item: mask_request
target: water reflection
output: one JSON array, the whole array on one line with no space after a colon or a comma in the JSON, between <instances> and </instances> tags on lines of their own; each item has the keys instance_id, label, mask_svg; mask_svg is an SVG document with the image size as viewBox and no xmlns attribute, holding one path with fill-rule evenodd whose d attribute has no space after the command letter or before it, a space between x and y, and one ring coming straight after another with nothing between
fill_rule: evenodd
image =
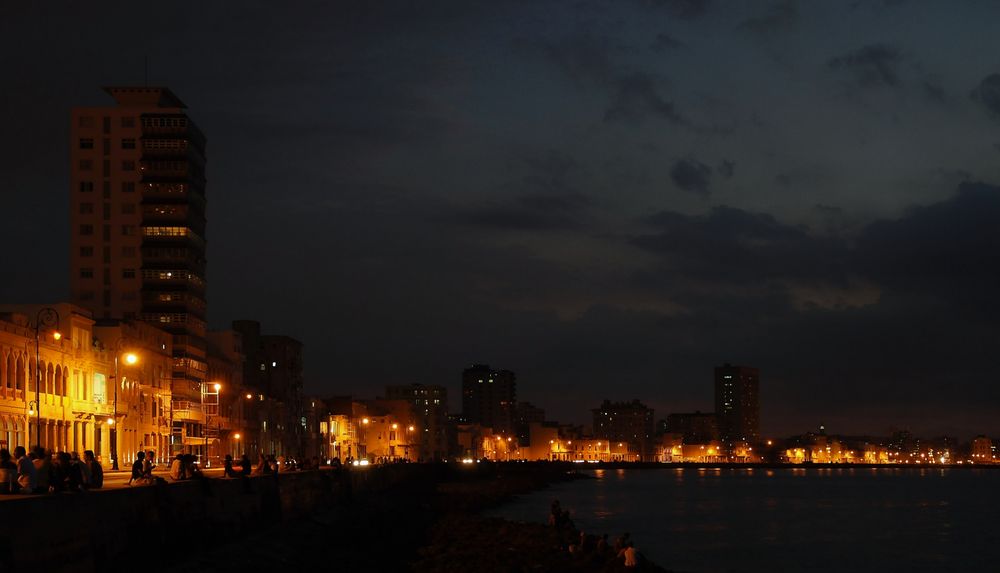
<instances>
[{"instance_id":1,"label":"water reflection","mask_svg":"<svg viewBox=\"0 0 1000 573\"><path fill-rule=\"evenodd\" d=\"M775 468L739 469L673 468L666 470L614 470L615 479L581 480L523 497L498 512L505 517L542 521L551 498L559 498L565 508L571 509L578 526L585 531L615 535L629 530L642 551L665 568L688 571L745 571L810 569L814 571L953 570L962 563L962 570L995 570L983 548L1000 545L1000 534L994 526L993 504L988 503L1000 489L1000 471L885 468ZM610 476L610 470L596 470L592 474L600 479Z\"/></svg>"}]
</instances>

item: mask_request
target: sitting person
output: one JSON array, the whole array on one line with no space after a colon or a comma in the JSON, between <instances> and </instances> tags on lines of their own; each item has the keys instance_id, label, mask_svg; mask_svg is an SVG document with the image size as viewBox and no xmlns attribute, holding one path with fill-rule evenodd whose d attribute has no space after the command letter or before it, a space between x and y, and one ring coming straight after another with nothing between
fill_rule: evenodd
<instances>
[{"instance_id":1,"label":"sitting person","mask_svg":"<svg viewBox=\"0 0 1000 573\"><path fill-rule=\"evenodd\" d=\"M89 481L87 485L88 489L99 489L103 487L103 469L99 462L96 461L95 455L92 450L86 450L84 453L84 462L88 467L90 474Z\"/></svg>"},{"instance_id":2,"label":"sitting person","mask_svg":"<svg viewBox=\"0 0 1000 573\"><path fill-rule=\"evenodd\" d=\"M134 483L137 485L148 483L147 477L144 469L145 451L137 451L136 458L132 465L131 475L126 485L131 485Z\"/></svg>"},{"instance_id":3,"label":"sitting person","mask_svg":"<svg viewBox=\"0 0 1000 573\"><path fill-rule=\"evenodd\" d=\"M170 468L169 474L172 480L180 480L184 479L182 454L177 454L171 463Z\"/></svg>"}]
</instances>

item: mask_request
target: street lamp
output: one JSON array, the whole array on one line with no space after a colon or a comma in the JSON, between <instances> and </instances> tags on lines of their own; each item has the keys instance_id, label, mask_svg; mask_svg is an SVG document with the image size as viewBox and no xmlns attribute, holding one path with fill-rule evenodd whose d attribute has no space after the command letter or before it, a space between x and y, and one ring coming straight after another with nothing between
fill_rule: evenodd
<instances>
[{"instance_id":1,"label":"street lamp","mask_svg":"<svg viewBox=\"0 0 1000 573\"><path fill-rule=\"evenodd\" d=\"M117 402L118 396L118 389L121 384L119 374L119 363L124 346L124 338L119 337L115 345L114 368L115 366L114 383L113 418L109 421L111 445L112 470L119 470L118 456L117 429L115 426L118 414ZM124 362L129 365L135 365L138 361L138 356L133 353L128 353L124 355Z\"/></svg>"},{"instance_id":2,"label":"street lamp","mask_svg":"<svg viewBox=\"0 0 1000 573\"><path fill-rule=\"evenodd\" d=\"M220 383L216 383L212 386L215 391L216 397L216 407L221 408L221 390L222 386ZM209 464L209 439L208 432L204 431L205 447L205 454L206 468ZM217 409L217 426L218 432L217 437L219 440L221 451L221 420L219 416L219 412ZM210 426L210 415L207 408L205 410L205 430L207 430ZM204 405L204 393L203 395L203 407Z\"/></svg>"},{"instance_id":3,"label":"street lamp","mask_svg":"<svg viewBox=\"0 0 1000 573\"><path fill-rule=\"evenodd\" d=\"M40 401L41 370L40 368L40 337L43 327L49 328L55 324L56 328L51 335L54 341L59 341L62 334L58 331L60 320L58 312L54 308L46 307L39 310L36 316L35 331L36 355L35 367L36 375L35 386L36 390L35 405L38 410L38 415L36 418L36 439L37 447L41 449L41 437L40 422L41 424Z\"/></svg>"}]
</instances>

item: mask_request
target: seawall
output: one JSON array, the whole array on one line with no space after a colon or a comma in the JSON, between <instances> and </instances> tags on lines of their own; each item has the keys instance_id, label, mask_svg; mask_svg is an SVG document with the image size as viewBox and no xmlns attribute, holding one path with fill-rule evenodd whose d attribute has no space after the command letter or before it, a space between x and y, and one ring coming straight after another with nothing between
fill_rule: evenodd
<instances>
[{"instance_id":1,"label":"seawall","mask_svg":"<svg viewBox=\"0 0 1000 573\"><path fill-rule=\"evenodd\" d=\"M35 571L78 573L117 570L132 562L164 564L188 554L203 552L280 522L302 517L316 511L328 511L346 503L388 491L434 490L441 467L415 464L350 470L340 474L324 470L237 479L211 479L101 491L38 496L6 496L0 503L0 572Z\"/></svg>"}]
</instances>

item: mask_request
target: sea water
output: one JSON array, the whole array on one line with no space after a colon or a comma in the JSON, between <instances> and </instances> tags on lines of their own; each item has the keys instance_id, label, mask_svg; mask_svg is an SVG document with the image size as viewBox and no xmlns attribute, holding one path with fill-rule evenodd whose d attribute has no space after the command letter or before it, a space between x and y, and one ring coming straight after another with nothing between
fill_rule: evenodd
<instances>
[{"instance_id":1,"label":"sea water","mask_svg":"<svg viewBox=\"0 0 1000 573\"><path fill-rule=\"evenodd\" d=\"M590 470L582 472L596 478L563 483L519 498L490 513L496 516L519 521L547 521L550 502L557 498L580 530L595 534L608 533L610 542L624 532L629 532L639 551L664 568L687 572L839 571L1000 571L1000 470L964 468L799 468L689 468Z\"/></svg>"}]
</instances>

